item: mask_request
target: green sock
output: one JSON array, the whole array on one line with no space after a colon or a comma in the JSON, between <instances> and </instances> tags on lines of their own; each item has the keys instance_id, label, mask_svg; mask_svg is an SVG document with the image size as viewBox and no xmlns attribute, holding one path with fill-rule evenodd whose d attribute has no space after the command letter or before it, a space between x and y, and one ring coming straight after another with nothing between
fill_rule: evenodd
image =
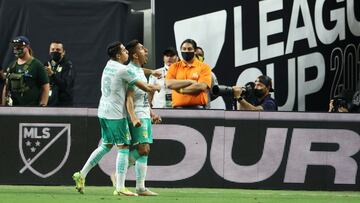
<instances>
[{"instance_id":1,"label":"green sock","mask_svg":"<svg viewBox=\"0 0 360 203\"><path fill-rule=\"evenodd\" d=\"M83 177L85 178L90 170L99 162L104 155L110 151L110 149L104 145L100 145L96 150L94 150L90 156L80 172Z\"/></svg>"},{"instance_id":2,"label":"green sock","mask_svg":"<svg viewBox=\"0 0 360 203\"><path fill-rule=\"evenodd\" d=\"M136 188L137 190L141 189L145 189L145 179L147 171L147 164L148 156L140 156L136 161L135 167L136 179Z\"/></svg>"},{"instance_id":3,"label":"green sock","mask_svg":"<svg viewBox=\"0 0 360 203\"><path fill-rule=\"evenodd\" d=\"M116 163L116 175L117 173L116 182L116 190L118 191L123 188L125 187L125 181L128 165L129 149L119 149L118 151Z\"/></svg>"}]
</instances>

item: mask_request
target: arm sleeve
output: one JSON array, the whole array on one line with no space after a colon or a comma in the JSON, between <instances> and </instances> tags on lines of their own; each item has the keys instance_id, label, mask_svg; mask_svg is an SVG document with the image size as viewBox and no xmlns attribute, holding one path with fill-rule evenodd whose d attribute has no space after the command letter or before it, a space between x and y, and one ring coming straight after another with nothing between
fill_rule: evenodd
<instances>
[{"instance_id":1,"label":"arm sleeve","mask_svg":"<svg viewBox=\"0 0 360 203\"><path fill-rule=\"evenodd\" d=\"M41 86L45 84L49 83L49 78L47 73L44 67L41 62L35 61L33 65L37 67L33 67L36 68L37 72L38 81L38 85Z\"/></svg>"},{"instance_id":2,"label":"arm sleeve","mask_svg":"<svg viewBox=\"0 0 360 203\"><path fill-rule=\"evenodd\" d=\"M275 111L277 110L275 102L271 100L266 100L266 102L265 100L263 104L260 105L263 107L264 111Z\"/></svg>"},{"instance_id":3,"label":"arm sleeve","mask_svg":"<svg viewBox=\"0 0 360 203\"><path fill-rule=\"evenodd\" d=\"M209 66L205 64L203 64L203 69L202 67L201 73L199 78L198 83L205 83L208 87L209 89L211 86L211 70Z\"/></svg>"},{"instance_id":4,"label":"arm sleeve","mask_svg":"<svg viewBox=\"0 0 360 203\"><path fill-rule=\"evenodd\" d=\"M120 71L120 77L131 85L132 85L137 81L139 80L134 71L128 68L125 69Z\"/></svg>"},{"instance_id":5,"label":"arm sleeve","mask_svg":"<svg viewBox=\"0 0 360 203\"><path fill-rule=\"evenodd\" d=\"M175 79L176 79L176 68L175 64L172 64L169 68L167 73L166 76L166 80Z\"/></svg>"},{"instance_id":6,"label":"arm sleeve","mask_svg":"<svg viewBox=\"0 0 360 203\"><path fill-rule=\"evenodd\" d=\"M154 85L152 84L156 84L156 81L154 76L150 75L149 78L149 82L147 83Z\"/></svg>"}]
</instances>

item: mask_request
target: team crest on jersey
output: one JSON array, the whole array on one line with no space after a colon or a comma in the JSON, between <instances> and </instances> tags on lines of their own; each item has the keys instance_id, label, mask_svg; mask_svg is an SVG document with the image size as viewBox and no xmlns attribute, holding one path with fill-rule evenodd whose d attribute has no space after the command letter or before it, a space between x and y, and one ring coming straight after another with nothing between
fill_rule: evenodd
<instances>
[{"instance_id":1,"label":"team crest on jersey","mask_svg":"<svg viewBox=\"0 0 360 203\"><path fill-rule=\"evenodd\" d=\"M196 73L192 73L191 79L196 80L198 80L199 76L199 74L195 72Z\"/></svg>"},{"instance_id":2,"label":"team crest on jersey","mask_svg":"<svg viewBox=\"0 0 360 203\"><path fill-rule=\"evenodd\" d=\"M21 174L28 170L39 177L44 178L51 176L60 170L67 160L70 152L71 140L71 124L40 123L19 123L19 151L24 164L19 171Z\"/></svg>"},{"instance_id":3,"label":"team crest on jersey","mask_svg":"<svg viewBox=\"0 0 360 203\"><path fill-rule=\"evenodd\" d=\"M57 72L61 72L63 68L62 66L58 66L56 70Z\"/></svg>"}]
</instances>

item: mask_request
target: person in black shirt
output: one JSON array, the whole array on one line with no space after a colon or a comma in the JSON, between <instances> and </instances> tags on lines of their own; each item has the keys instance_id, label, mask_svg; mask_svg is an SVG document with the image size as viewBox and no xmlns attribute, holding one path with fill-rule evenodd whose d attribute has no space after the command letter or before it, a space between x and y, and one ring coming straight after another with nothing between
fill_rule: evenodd
<instances>
[{"instance_id":1,"label":"person in black shirt","mask_svg":"<svg viewBox=\"0 0 360 203\"><path fill-rule=\"evenodd\" d=\"M269 77L265 75L260 75L255 81L254 97L256 97L252 100L248 101L241 96L242 94L243 88L236 86L233 87L234 93L234 97L237 99L238 103L238 108L236 109L243 110L247 110L268 111L277 111L278 109L277 102L271 97L270 92L274 91L272 87L272 79Z\"/></svg>"},{"instance_id":2,"label":"person in black shirt","mask_svg":"<svg viewBox=\"0 0 360 203\"><path fill-rule=\"evenodd\" d=\"M50 59L46 64L46 68L48 75L50 79L50 84L51 88L49 94L49 101L48 106L73 106L73 91L75 75L72 62L66 57L63 42L57 41L51 42L49 51Z\"/></svg>"}]
</instances>

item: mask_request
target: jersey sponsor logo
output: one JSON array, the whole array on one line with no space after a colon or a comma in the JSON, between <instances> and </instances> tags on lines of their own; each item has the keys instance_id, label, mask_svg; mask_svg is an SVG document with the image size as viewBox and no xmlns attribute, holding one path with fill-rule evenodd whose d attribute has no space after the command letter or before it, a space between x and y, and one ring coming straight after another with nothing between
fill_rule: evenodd
<instances>
[{"instance_id":1,"label":"jersey sponsor logo","mask_svg":"<svg viewBox=\"0 0 360 203\"><path fill-rule=\"evenodd\" d=\"M20 175L28 170L39 177L46 178L51 176L61 169L67 160L70 152L71 142L71 124L42 123L19 123L19 150L24 166L19 171Z\"/></svg>"}]
</instances>

